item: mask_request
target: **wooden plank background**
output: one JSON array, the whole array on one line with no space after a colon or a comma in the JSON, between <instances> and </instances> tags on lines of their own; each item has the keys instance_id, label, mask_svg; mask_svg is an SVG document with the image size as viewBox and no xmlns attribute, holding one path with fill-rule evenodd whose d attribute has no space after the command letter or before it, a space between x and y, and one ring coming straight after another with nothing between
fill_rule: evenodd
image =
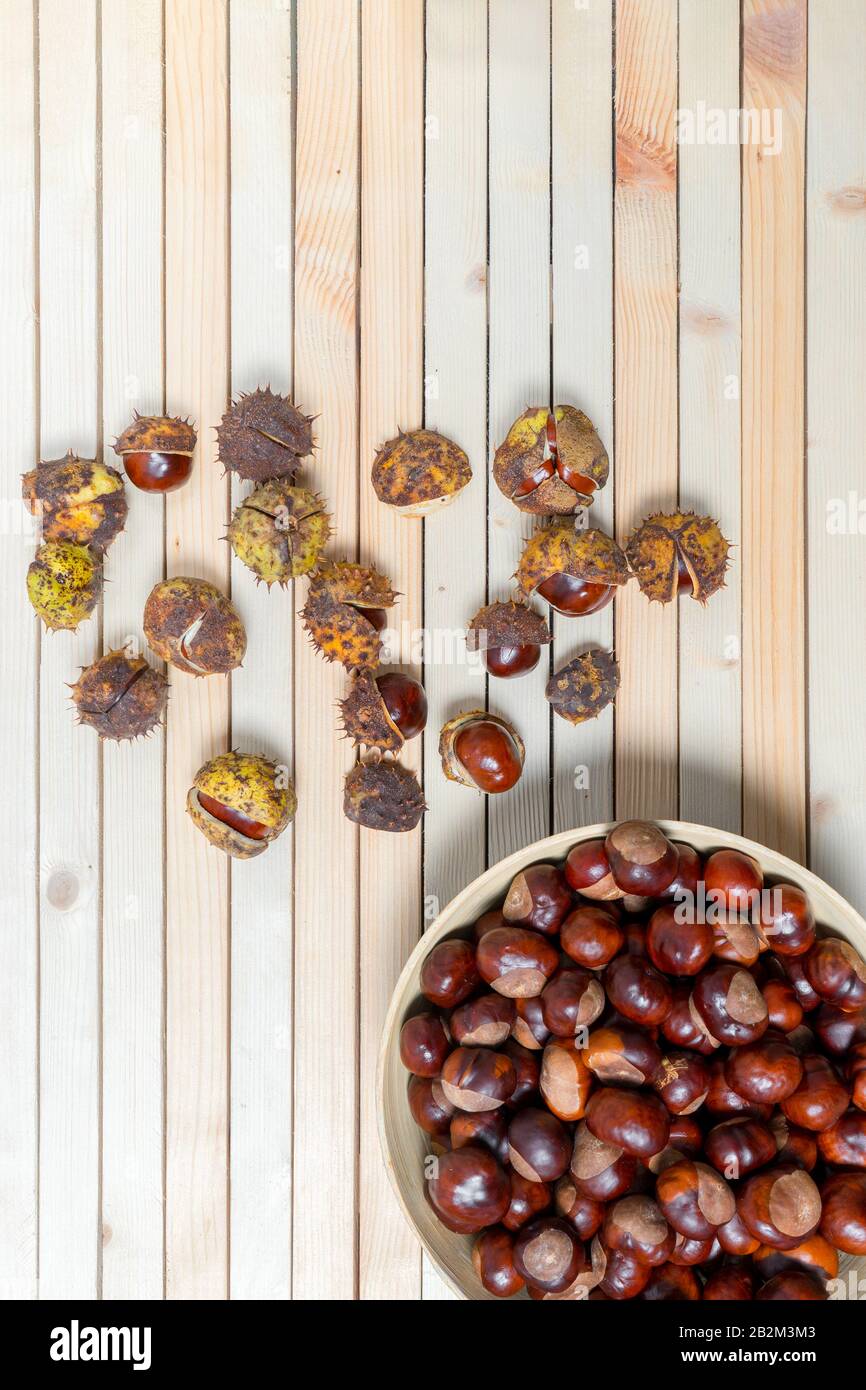
<instances>
[{"instance_id":1,"label":"wooden plank background","mask_svg":"<svg viewBox=\"0 0 866 1390\"><path fill-rule=\"evenodd\" d=\"M438 1299L450 1296L397 1213L378 1154L373 1067L384 1010L403 959L438 909L488 864L534 837L618 814L673 815L739 830L806 861L863 909L866 796L857 756L866 709L866 657L859 615L866 593L866 406L866 12L860 0L119 0L11 0L0 8L2 158L0 399L3 407L3 760L17 803L0 847L0 1297ZM459 633L480 604L506 595L527 524L490 483L489 460L511 421L528 404L573 401L596 420L614 466L592 520L622 537L652 508L679 505L717 514L735 547L727 589L708 604L651 609L635 588L593 619L555 622L552 663L596 643L614 645L624 670L619 704L587 729L552 725L542 698L547 666L515 685L487 681L464 653ZM429 809L422 830L396 838L360 832L341 815L341 782L353 755L338 735L335 705L345 680L310 650L295 616L304 594L259 590L220 537L240 489L216 465L214 428L232 395L270 381L316 415L317 453L303 473L334 511L332 553L376 563L398 588L395 663L425 676L430 731L406 756L423 777ZM70 448L100 457L135 409L189 413L201 432L194 481L164 503L129 489L130 523L111 553L102 609L74 636L39 632L22 591L35 536L18 502L20 473ZM230 587L250 633L246 665L229 680L194 681L174 671L166 730L143 745L102 747L72 720L64 686L100 649L142 642L141 609L162 574L194 573ZM216 751L246 743L293 769L301 804L294 827L258 861L229 865L190 827L183 804L195 768ZM368 467L380 442L422 422L453 435L470 454L475 477L455 507L423 523L388 513L371 492ZM515 720L528 744L526 774L515 793L491 803L442 779L435 744L445 718L482 704ZM713 138L706 121L746 107L764 121L764 139Z\"/></svg>"}]
</instances>

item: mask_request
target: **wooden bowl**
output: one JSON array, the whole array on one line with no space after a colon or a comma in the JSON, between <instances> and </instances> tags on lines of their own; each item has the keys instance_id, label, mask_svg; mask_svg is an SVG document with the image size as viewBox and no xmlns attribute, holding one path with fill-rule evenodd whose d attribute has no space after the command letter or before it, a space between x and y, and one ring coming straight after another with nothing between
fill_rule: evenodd
<instances>
[{"instance_id":1,"label":"wooden bowl","mask_svg":"<svg viewBox=\"0 0 866 1390\"><path fill-rule=\"evenodd\" d=\"M567 831L536 842L487 870L449 903L418 943L400 975L386 1018L377 1067L377 1091L380 1142L389 1177L404 1213L429 1256L448 1285L462 1299L496 1299L482 1288L470 1263L473 1238L452 1234L436 1219L424 1196L423 1162L430 1151L429 1139L416 1125L409 1111L406 1095L408 1076L399 1058L399 1034L403 1021L423 1003L419 988L420 968L429 951L443 938L469 935L469 929L484 912L500 904L515 873L535 862L562 862L576 843L605 836L613 823ZM708 827L675 821L657 822L671 839L688 843L704 854L723 847L741 850L760 861L768 886L781 881L797 884L808 894L819 926L846 939L866 957L866 922L842 897L818 877L782 855L742 837ZM861 1278L866 1274L866 1258L840 1254L840 1281L855 1269Z\"/></svg>"}]
</instances>

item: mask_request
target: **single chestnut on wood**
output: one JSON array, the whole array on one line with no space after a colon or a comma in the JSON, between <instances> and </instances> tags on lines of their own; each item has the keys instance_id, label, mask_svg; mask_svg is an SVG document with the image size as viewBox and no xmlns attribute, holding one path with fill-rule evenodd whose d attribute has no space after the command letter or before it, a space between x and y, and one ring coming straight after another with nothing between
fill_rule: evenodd
<instances>
[{"instance_id":1,"label":"single chestnut on wood","mask_svg":"<svg viewBox=\"0 0 866 1390\"><path fill-rule=\"evenodd\" d=\"M516 730L504 720L480 710L459 714L445 724L440 733L439 752L445 777L488 794L498 794L511 790L522 774L525 755L525 745Z\"/></svg>"}]
</instances>

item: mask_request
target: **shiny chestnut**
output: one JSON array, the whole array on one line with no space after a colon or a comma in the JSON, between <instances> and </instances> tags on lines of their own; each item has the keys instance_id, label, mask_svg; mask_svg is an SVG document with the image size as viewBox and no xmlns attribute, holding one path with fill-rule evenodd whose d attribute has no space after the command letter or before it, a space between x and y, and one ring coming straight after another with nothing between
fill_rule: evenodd
<instances>
[{"instance_id":1,"label":"shiny chestnut","mask_svg":"<svg viewBox=\"0 0 866 1390\"><path fill-rule=\"evenodd\" d=\"M794 957L802 955L810 949L815 940L815 920L806 894L795 885L780 883L763 896L759 927L768 946L776 955Z\"/></svg>"},{"instance_id":2,"label":"shiny chestnut","mask_svg":"<svg viewBox=\"0 0 866 1390\"><path fill-rule=\"evenodd\" d=\"M832 1246L845 1253L855 1255L866 1255L866 1174L859 1172L846 1172L833 1175L824 1182L821 1189L822 1207L820 1231Z\"/></svg>"},{"instance_id":3,"label":"shiny chestnut","mask_svg":"<svg viewBox=\"0 0 866 1390\"><path fill-rule=\"evenodd\" d=\"M673 994L669 981L644 957L626 953L615 958L606 968L604 978L605 990L612 1006L624 1017L643 1026L652 1026L662 1023L673 1005Z\"/></svg>"},{"instance_id":4,"label":"shiny chestnut","mask_svg":"<svg viewBox=\"0 0 866 1390\"><path fill-rule=\"evenodd\" d=\"M625 892L614 882L603 839L583 841L572 848L567 857L564 871L569 885L584 897L595 900L613 900L622 898Z\"/></svg>"},{"instance_id":5,"label":"shiny chestnut","mask_svg":"<svg viewBox=\"0 0 866 1390\"><path fill-rule=\"evenodd\" d=\"M597 1200L604 1202L612 1200L628 1191L636 1175L637 1163L634 1156L625 1152L621 1147L598 1139L583 1121L575 1129L574 1144L570 1166L570 1173L580 1191Z\"/></svg>"},{"instance_id":6,"label":"shiny chestnut","mask_svg":"<svg viewBox=\"0 0 866 1390\"><path fill-rule=\"evenodd\" d=\"M614 1145L641 1159L648 1159L665 1147L670 1133L670 1118L667 1110L657 1096L639 1091L607 1087L602 1087L591 1096L586 1111L586 1123L591 1133L606 1143Z\"/></svg>"},{"instance_id":7,"label":"shiny chestnut","mask_svg":"<svg viewBox=\"0 0 866 1390\"><path fill-rule=\"evenodd\" d=\"M822 1211L821 1196L809 1173L788 1163L771 1168L765 1168L747 1178L737 1196L737 1212L748 1229L761 1243L783 1250L792 1249L817 1231Z\"/></svg>"},{"instance_id":8,"label":"shiny chestnut","mask_svg":"<svg viewBox=\"0 0 866 1390\"><path fill-rule=\"evenodd\" d=\"M793 986L787 979L771 978L762 985L762 992L768 1011L769 1026L785 1034L789 1034L799 1027L803 1018L803 1011Z\"/></svg>"},{"instance_id":9,"label":"shiny chestnut","mask_svg":"<svg viewBox=\"0 0 866 1390\"><path fill-rule=\"evenodd\" d=\"M656 1042L639 1027L612 1023L593 1030L589 1035L584 1051L584 1061L597 1080L604 1084L643 1086L653 1081L662 1063L662 1054Z\"/></svg>"},{"instance_id":10,"label":"shiny chestnut","mask_svg":"<svg viewBox=\"0 0 866 1390\"><path fill-rule=\"evenodd\" d=\"M572 894L562 870L553 864L542 863L533 865L517 874L510 884L502 908L503 915L509 923L531 927L546 934L557 934L562 922L572 905Z\"/></svg>"},{"instance_id":11,"label":"shiny chestnut","mask_svg":"<svg viewBox=\"0 0 866 1390\"><path fill-rule=\"evenodd\" d=\"M649 1265L658 1265L666 1262L674 1246L675 1236L656 1201L642 1193L621 1198L608 1206L602 1233L602 1242L608 1251L617 1251Z\"/></svg>"},{"instance_id":12,"label":"shiny chestnut","mask_svg":"<svg viewBox=\"0 0 866 1390\"><path fill-rule=\"evenodd\" d=\"M505 1112L501 1109L474 1112L457 1110L452 1117L450 1127L451 1147L455 1150L469 1145L484 1146L503 1164L508 1162L507 1124Z\"/></svg>"},{"instance_id":13,"label":"shiny chestnut","mask_svg":"<svg viewBox=\"0 0 866 1390\"><path fill-rule=\"evenodd\" d=\"M499 1223L507 1210L510 1199L510 1185L505 1171L488 1150L479 1146L468 1146L457 1150L451 1150L438 1158L428 1182L428 1195L434 1210L453 1229L469 1234L480 1231L483 1227Z\"/></svg>"},{"instance_id":14,"label":"shiny chestnut","mask_svg":"<svg viewBox=\"0 0 866 1390\"><path fill-rule=\"evenodd\" d=\"M732 1190L717 1171L705 1164L687 1159L663 1168L656 1181L656 1199L665 1218L672 1228L685 1236L695 1239L706 1239L712 1237L719 1226L726 1224L735 1213L736 1205Z\"/></svg>"},{"instance_id":15,"label":"shiny chestnut","mask_svg":"<svg viewBox=\"0 0 866 1390\"><path fill-rule=\"evenodd\" d=\"M513 1236L503 1227L491 1227L480 1234L473 1247L472 1259L473 1267L484 1289L498 1297L506 1298L514 1295L525 1286L525 1282L515 1267L513 1249L514 1245Z\"/></svg>"},{"instance_id":16,"label":"shiny chestnut","mask_svg":"<svg viewBox=\"0 0 866 1390\"><path fill-rule=\"evenodd\" d=\"M783 1034L769 1031L757 1041L732 1050L725 1063L725 1077L732 1090L741 1095L747 1100L774 1105L779 1103L796 1091L803 1074L803 1064L797 1052Z\"/></svg>"},{"instance_id":17,"label":"shiny chestnut","mask_svg":"<svg viewBox=\"0 0 866 1390\"><path fill-rule=\"evenodd\" d=\"M843 1113L848 1105L848 1092L828 1060L819 1054L806 1054L802 1059L802 1077L796 1089L780 1103L785 1117L793 1124L809 1131L822 1131L831 1127Z\"/></svg>"},{"instance_id":18,"label":"shiny chestnut","mask_svg":"<svg viewBox=\"0 0 866 1390\"><path fill-rule=\"evenodd\" d=\"M441 1077L442 1090L447 1100L458 1109L470 1112L490 1111L499 1108L512 1094L517 1079L512 1060L504 1054L484 1048L471 1048L461 1047L452 1052L443 1066Z\"/></svg>"},{"instance_id":19,"label":"shiny chestnut","mask_svg":"<svg viewBox=\"0 0 866 1390\"><path fill-rule=\"evenodd\" d=\"M476 956L478 972L483 980L499 993L511 998L529 997L540 994L548 980L555 974L559 964L559 955L555 947L536 931L522 927L503 927L488 931L478 943Z\"/></svg>"},{"instance_id":20,"label":"shiny chestnut","mask_svg":"<svg viewBox=\"0 0 866 1390\"><path fill-rule=\"evenodd\" d=\"M474 992L480 983L479 973L476 967L476 953L472 943L457 939L440 942L426 956L420 972L420 989L428 1001L442 1008L453 1008Z\"/></svg>"},{"instance_id":21,"label":"shiny chestnut","mask_svg":"<svg viewBox=\"0 0 866 1390\"><path fill-rule=\"evenodd\" d=\"M704 881L707 896L727 908L741 914L759 910L761 892L763 885L763 874L756 860L740 851L732 850L719 850L709 856L704 867Z\"/></svg>"},{"instance_id":22,"label":"shiny chestnut","mask_svg":"<svg viewBox=\"0 0 866 1390\"><path fill-rule=\"evenodd\" d=\"M706 969L697 977L692 995L692 1003L698 1017L713 1038L732 1047L741 1046L755 1041L764 1034L768 1025L768 1013L767 1006L753 977L748 971L732 963L720 963Z\"/></svg>"},{"instance_id":23,"label":"shiny chestnut","mask_svg":"<svg viewBox=\"0 0 866 1390\"><path fill-rule=\"evenodd\" d=\"M605 991L600 981L587 970L575 966L559 970L544 987L541 996L542 1017L547 1028L557 1037L574 1037L579 1030L588 1028L601 1014L605 1006Z\"/></svg>"},{"instance_id":24,"label":"shiny chestnut","mask_svg":"<svg viewBox=\"0 0 866 1390\"><path fill-rule=\"evenodd\" d=\"M615 586L587 581L559 571L543 581L536 590L556 611L566 616L582 616L599 611L610 603L615 593Z\"/></svg>"},{"instance_id":25,"label":"shiny chestnut","mask_svg":"<svg viewBox=\"0 0 866 1390\"><path fill-rule=\"evenodd\" d=\"M444 1095L439 1081L413 1075L410 1079L407 1092L410 1112L417 1125L430 1136L440 1136L448 1134L454 1110L453 1106Z\"/></svg>"},{"instance_id":26,"label":"shiny chestnut","mask_svg":"<svg viewBox=\"0 0 866 1390\"><path fill-rule=\"evenodd\" d=\"M696 976L705 966L713 952L714 936L712 928L705 923L679 922L676 908L666 905L657 909L650 919L646 935L646 944L650 960L656 969L670 975L681 976Z\"/></svg>"},{"instance_id":27,"label":"shiny chestnut","mask_svg":"<svg viewBox=\"0 0 866 1390\"><path fill-rule=\"evenodd\" d=\"M549 1209L552 1203L552 1188L548 1183L531 1181L512 1168L508 1170L511 1190L509 1207L502 1219L502 1223L509 1231L515 1231L528 1222Z\"/></svg>"},{"instance_id":28,"label":"shiny chestnut","mask_svg":"<svg viewBox=\"0 0 866 1390\"><path fill-rule=\"evenodd\" d=\"M775 1160L777 1156L777 1144L775 1136L768 1123L751 1116L741 1116L724 1120L710 1129L705 1139L704 1152L708 1161L721 1174L729 1180L737 1180Z\"/></svg>"},{"instance_id":29,"label":"shiny chestnut","mask_svg":"<svg viewBox=\"0 0 866 1390\"><path fill-rule=\"evenodd\" d=\"M702 1108L708 1094L710 1074L708 1064L698 1054L672 1051L664 1056L652 1080L655 1089L671 1114L690 1114Z\"/></svg>"},{"instance_id":30,"label":"shiny chestnut","mask_svg":"<svg viewBox=\"0 0 866 1390\"><path fill-rule=\"evenodd\" d=\"M853 1107L844 1113L830 1127L820 1132L817 1139L819 1151L826 1163L845 1168L866 1168L866 1113Z\"/></svg>"},{"instance_id":31,"label":"shiny chestnut","mask_svg":"<svg viewBox=\"0 0 866 1390\"><path fill-rule=\"evenodd\" d=\"M587 1259L583 1245L570 1225L559 1217L542 1217L520 1229L514 1241L514 1261L518 1274L530 1285L541 1292L556 1293L568 1289L587 1266Z\"/></svg>"},{"instance_id":32,"label":"shiny chestnut","mask_svg":"<svg viewBox=\"0 0 866 1390\"><path fill-rule=\"evenodd\" d=\"M504 1043L511 1033L515 1015L514 1001L494 992L478 996L465 1002L452 1011L449 1021L449 1029L455 1043L460 1046L497 1047Z\"/></svg>"},{"instance_id":33,"label":"shiny chestnut","mask_svg":"<svg viewBox=\"0 0 866 1390\"><path fill-rule=\"evenodd\" d=\"M561 1120L572 1122L583 1118L593 1083L593 1077L586 1064L582 1051L573 1041L555 1037L545 1047L542 1056L539 1086L543 1099L551 1112Z\"/></svg>"},{"instance_id":34,"label":"shiny chestnut","mask_svg":"<svg viewBox=\"0 0 866 1390\"><path fill-rule=\"evenodd\" d=\"M866 963L848 942L839 938L829 937L818 941L802 959L806 977L814 990L822 1000L846 1012L858 1012L866 1006Z\"/></svg>"},{"instance_id":35,"label":"shiny chestnut","mask_svg":"<svg viewBox=\"0 0 866 1390\"><path fill-rule=\"evenodd\" d=\"M550 1031L544 1022L541 1003L541 994L534 996L514 999L515 1013L512 1028L512 1037L520 1044L529 1050L538 1050L544 1047L550 1036Z\"/></svg>"},{"instance_id":36,"label":"shiny chestnut","mask_svg":"<svg viewBox=\"0 0 866 1390\"><path fill-rule=\"evenodd\" d=\"M375 683L378 688L390 719L406 741L416 737L424 730L427 721L428 705L426 694L420 682L402 672L387 672L375 678Z\"/></svg>"},{"instance_id":37,"label":"shiny chestnut","mask_svg":"<svg viewBox=\"0 0 866 1390\"><path fill-rule=\"evenodd\" d=\"M562 923L560 933L560 943L563 951L575 962L589 969L601 969L611 961L623 947L624 935L621 927L610 911L599 907L582 906L569 914Z\"/></svg>"},{"instance_id":38,"label":"shiny chestnut","mask_svg":"<svg viewBox=\"0 0 866 1390\"><path fill-rule=\"evenodd\" d=\"M555 1207L558 1215L572 1225L580 1239L585 1241L591 1239L601 1227L604 1220L606 1209L604 1203L590 1197L579 1190L570 1174L566 1173L557 1182L554 1194Z\"/></svg>"},{"instance_id":39,"label":"shiny chestnut","mask_svg":"<svg viewBox=\"0 0 866 1390\"><path fill-rule=\"evenodd\" d=\"M568 1167L571 1156L571 1140L563 1124L549 1111L536 1108L527 1108L517 1112L511 1120L508 1130L509 1160L516 1171L531 1182L551 1182L561 1177Z\"/></svg>"},{"instance_id":40,"label":"shiny chestnut","mask_svg":"<svg viewBox=\"0 0 866 1390\"><path fill-rule=\"evenodd\" d=\"M678 864L678 851L657 826L649 822L639 821L627 821L619 824L607 835L604 848L616 884L624 893L652 897L658 896L667 890L675 877Z\"/></svg>"}]
</instances>

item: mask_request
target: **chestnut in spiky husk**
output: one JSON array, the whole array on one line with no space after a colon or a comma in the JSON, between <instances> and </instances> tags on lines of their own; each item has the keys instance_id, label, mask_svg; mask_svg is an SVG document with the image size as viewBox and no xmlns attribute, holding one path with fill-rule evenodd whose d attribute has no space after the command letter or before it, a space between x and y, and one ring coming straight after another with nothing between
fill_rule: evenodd
<instances>
[{"instance_id":1,"label":"chestnut in spiky husk","mask_svg":"<svg viewBox=\"0 0 866 1390\"><path fill-rule=\"evenodd\" d=\"M321 498L306 489L294 486L285 479L272 479L257 488L235 508L229 528L228 537L235 555L269 588L275 582L284 586L290 581L315 569L330 534L329 518Z\"/></svg>"},{"instance_id":2,"label":"chestnut in spiky husk","mask_svg":"<svg viewBox=\"0 0 866 1390\"><path fill-rule=\"evenodd\" d=\"M117 470L95 460L79 458L70 450L63 459L43 462L22 477L23 496L32 515L41 515L41 535L45 541L64 541L105 551L125 525L128 509L122 477Z\"/></svg>"},{"instance_id":3,"label":"chestnut in spiky husk","mask_svg":"<svg viewBox=\"0 0 866 1390\"><path fill-rule=\"evenodd\" d=\"M422 732L427 719L427 697L420 682L400 671L375 676L372 672L365 670L357 672L348 695L340 702L344 731L357 747L364 746L382 752L399 753L407 739L414 738Z\"/></svg>"},{"instance_id":4,"label":"chestnut in spiky husk","mask_svg":"<svg viewBox=\"0 0 866 1390\"><path fill-rule=\"evenodd\" d=\"M88 547L67 542L49 541L40 546L28 569L27 590L31 604L47 628L54 630L75 630L79 624L90 616L99 601L102 589L102 563L99 553Z\"/></svg>"},{"instance_id":5,"label":"chestnut in spiky husk","mask_svg":"<svg viewBox=\"0 0 866 1390\"><path fill-rule=\"evenodd\" d=\"M471 652L480 651L485 667L490 674L504 678L516 677L535 669L540 658L541 647L551 641L551 634L546 620L524 603L496 602L480 609L468 624L467 647Z\"/></svg>"},{"instance_id":6,"label":"chestnut in spiky husk","mask_svg":"<svg viewBox=\"0 0 866 1390\"><path fill-rule=\"evenodd\" d=\"M240 665L246 651L246 634L241 618L228 598L214 585L205 580L180 576L158 582L150 593L145 606L143 621L144 632L151 647L158 656L183 671L196 676L227 673Z\"/></svg>"},{"instance_id":7,"label":"chestnut in spiky husk","mask_svg":"<svg viewBox=\"0 0 866 1390\"><path fill-rule=\"evenodd\" d=\"M72 686L72 698L78 713L79 722L95 729L101 738L120 741L146 735L160 723L167 701L168 685L164 675L150 666L142 656L128 657L122 649L107 653L83 670L76 684Z\"/></svg>"},{"instance_id":8,"label":"chestnut in spiky husk","mask_svg":"<svg viewBox=\"0 0 866 1390\"><path fill-rule=\"evenodd\" d=\"M371 830L394 832L409 832L418 825L426 809L423 793L415 775L401 764L389 760L358 762L350 771L345 779L343 806L344 813L349 820Z\"/></svg>"},{"instance_id":9,"label":"chestnut in spiky husk","mask_svg":"<svg viewBox=\"0 0 866 1390\"><path fill-rule=\"evenodd\" d=\"M175 490L187 482L191 473L193 458L197 440L196 430L189 422L178 417L142 416L135 411L133 421L114 443L113 447L116 454L123 459L125 470L132 483L142 491L163 493Z\"/></svg>"},{"instance_id":10,"label":"chestnut in spiky husk","mask_svg":"<svg viewBox=\"0 0 866 1390\"><path fill-rule=\"evenodd\" d=\"M408 517L422 517L450 503L471 480L472 472L466 453L453 441L433 430L419 429L405 433L401 432L381 447L372 466L371 482L379 500Z\"/></svg>"},{"instance_id":11,"label":"chestnut in spiky husk","mask_svg":"<svg viewBox=\"0 0 866 1390\"><path fill-rule=\"evenodd\" d=\"M642 591L651 601L670 602L682 591L689 591L691 597L703 603L724 584L730 546L722 534L717 522L710 517L678 512L670 514L652 514L640 524L627 542L626 554Z\"/></svg>"},{"instance_id":12,"label":"chestnut in spiky husk","mask_svg":"<svg viewBox=\"0 0 866 1390\"><path fill-rule=\"evenodd\" d=\"M294 817L297 805L294 788L285 770L263 756L232 751L216 757L200 768L188 793L187 810L196 826L213 845L235 858L252 858L264 852L270 842L278 837Z\"/></svg>"},{"instance_id":13,"label":"chestnut in spiky husk","mask_svg":"<svg viewBox=\"0 0 866 1390\"><path fill-rule=\"evenodd\" d=\"M545 689L546 698L556 713L573 725L595 718L615 699L620 680L619 666L613 654L600 649L593 649L573 659L550 678Z\"/></svg>"},{"instance_id":14,"label":"chestnut in spiky husk","mask_svg":"<svg viewBox=\"0 0 866 1390\"><path fill-rule=\"evenodd\" d=\"M473 710L458 715L447 722L440 731L439 750L444 776L465 786L490 794L508 791L516 784L522 773L525 756L525 746L518 732L506 721L483 710Z\"/></svg>"},{"instance_id":15,"label":"chestnut in spiky husk","mask_svg":"<svg viewBox=\"0 0 866 1390\"><path fill-rule=\"evenodd\" d=\"M584 413L572 406L555 406L551 412L547 407L529 407L512 425L505 440L497 450L493 467L494 478L501 491L523 511L538 514L567 514L592 504L594 491L605 486L609 472L608 455L592 423Z\"/></svg>"},{"instance_id":16,"label":"chestnut in spiky husk","mask_svg":"<svg viewBox=\"0 0 866 1390\"><path fill-rule=\"evenodd\" d=\"M625 555L613 539L599 529L577 530L568 522L556 522L535 533L526 543L515 576L524 594L538 593L558 611L568 616L576 616L598 611L612 599L616 587L627 582L630 576Z\"/></svg>"},{"instance_id":17,"label":"chestnut in spiky husk","mask_svg":"<svg viewBox=\"0 0 866 1390\"><path fill-rule=\"evenodd\" d=\"M312 417L307 417L286 397L273 393L269 386L240 396L223 416L217 430L219 458L227 470L236 473L239 477L259 483L274 477L294 477L302 459L310 455L314 446L311 427Z\"/></svg>"},{"instance_id":18,"label":"chestnut in spiky husk","mask_svg":"<svg viewBox=\"0 0 866 1390\"><path fill-rule=\"evenodd\" d=\"M311 580L306 604L301 614L305 627L317 649L329 661L338 661L349 669L373 669L379 664L381 648L379 633L387 624L386 610L394 605L397 596L388 579L373 569L350 561L324 563Z\"/></svg>"}]
</instances>

